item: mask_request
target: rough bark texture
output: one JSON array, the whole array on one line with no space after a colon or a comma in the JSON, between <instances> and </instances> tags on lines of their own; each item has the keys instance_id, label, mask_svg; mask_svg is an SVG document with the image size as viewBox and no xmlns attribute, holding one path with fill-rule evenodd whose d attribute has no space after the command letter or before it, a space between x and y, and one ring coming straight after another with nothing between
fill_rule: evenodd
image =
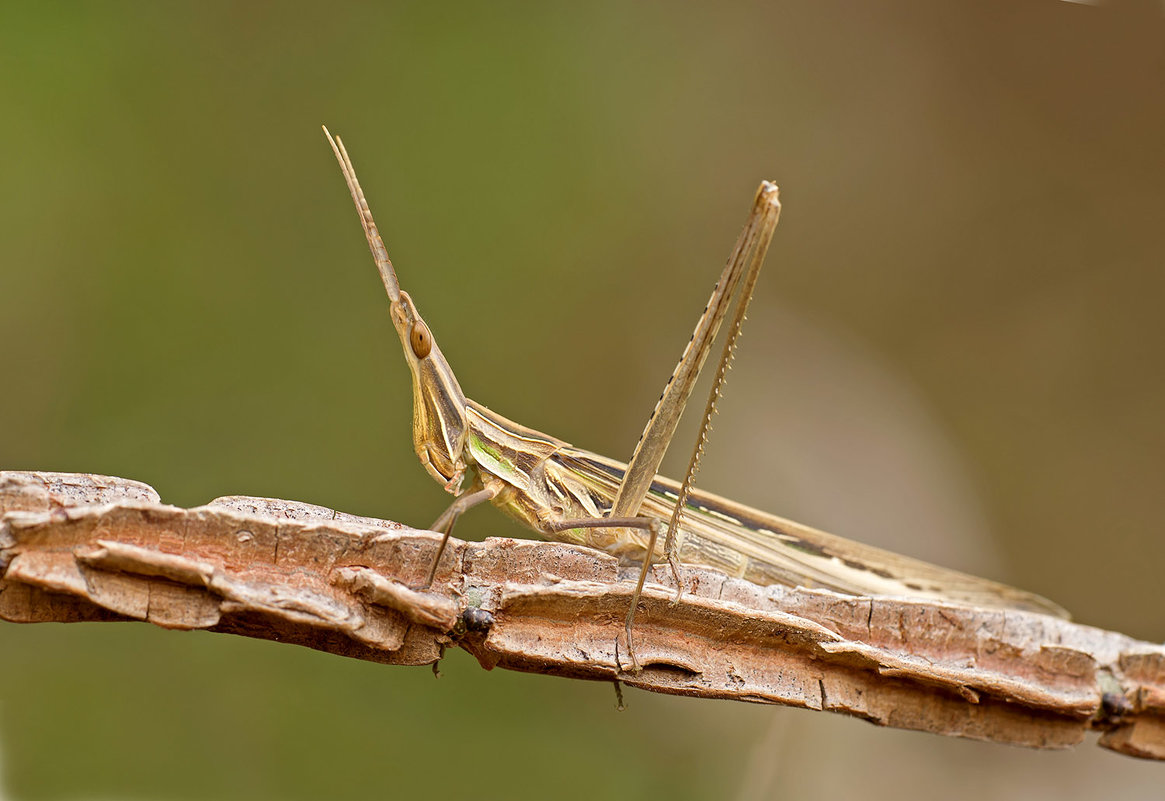
<instances>
[{"instance_id":1,"label":"rough bark texture","mask_svg":"<svg viewBox=\"0 0 1165 801\"><path fill-rule=\"evenodd\" d=\"M757 586L704 569L684 569L685 593L677 604L663 569L645 589L634 635L643 672L627 673L623 622L632 586L612 557L582 547L508 539L471 543L452 540L431 590L417 592L439 538L433 533L291 501L229 496L191 510L164 505L150 486L126 479L79 474L0 472L0 618L18 623L140 620L175 629L205 629L298 644L346 656L400 665L433 664L450 644L469 650L485 666L625 683L645 690L795 706L844 713L884 725L1042 748L1066 748L1080 743L1089 729L1101 730L1100 745L1136 757L1165 760L1165 648L1114 633L1032 613L991 611L922 601L844 596L824 591Z\"/></svg>"}]
</instances>

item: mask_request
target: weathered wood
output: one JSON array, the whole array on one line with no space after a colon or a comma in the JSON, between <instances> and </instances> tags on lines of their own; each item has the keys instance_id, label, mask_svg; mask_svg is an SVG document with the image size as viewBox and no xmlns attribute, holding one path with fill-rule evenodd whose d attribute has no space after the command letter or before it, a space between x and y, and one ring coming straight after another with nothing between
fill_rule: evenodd
<instances>
[{"instance_id":1,"label":"weathered wood","mask_svg":"<svg viewBox=\"0 0 1165 801\"><path fill-rule=\"evenodd\" d=\"M304 503L242 497L220 498L203 507L184 509L163 504L153 489L137 481L81 474L0 472L0 618L15 622L143 620L174 629L204 629L288 642L347 656L400 665L431 664L452 644L472 652L483 666L624 683L657 692L789 705L853 715L878 724L1041 748L1066 748L1080 743L1089 729L1102 731L1100 745L1133 756L1165 760L1165 648L1102 630L1032 613L995 611L903 599L849 597L825 591L758 586L705 569L685 568L685 592L675 605L666 570L657 570L644 593L635 629L642 673L627 673L622 623L634 584L612 557L582 547L499 538L476 544L452 540L431 590L418 592L439 537L392 522L359 517Z\"/></svg>"}]
</instances>

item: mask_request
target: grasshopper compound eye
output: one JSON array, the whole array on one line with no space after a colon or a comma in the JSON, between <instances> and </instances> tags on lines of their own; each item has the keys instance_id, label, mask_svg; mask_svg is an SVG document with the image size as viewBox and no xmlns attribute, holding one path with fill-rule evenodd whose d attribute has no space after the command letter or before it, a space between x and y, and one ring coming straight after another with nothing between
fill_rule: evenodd
<instances>
[{"instance_id":1,"label":"grasshopper compound eye","mask_svg":"<svg viewBox=\"0 0 1165 801\"><path fill-rule=\"evenodd\" d=\"M428 356L432 349L432 337L430 332L424 322L418 320L413 324L409 333L409 338L410 346L415 357L422 359Z\"/></svg>"}]
</instances>

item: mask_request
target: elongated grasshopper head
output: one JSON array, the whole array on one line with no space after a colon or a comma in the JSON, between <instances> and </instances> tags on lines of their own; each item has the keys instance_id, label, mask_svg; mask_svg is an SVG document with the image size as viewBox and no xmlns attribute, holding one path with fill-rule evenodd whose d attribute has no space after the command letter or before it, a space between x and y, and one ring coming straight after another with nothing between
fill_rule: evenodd
<instances>
[{"instance_id":1,"label":"elongated grasshopper head","mask_svg":"<svg viewBox=\"0 0 1165 801\"><path fill-rule=\"evenodd\" d=\"M414 448L426 471L449 491L457 494L467 466L465 448L468 427L465 414L467 401L449 365L408 293L400 289L398 279L342 141L332 136L325 127L324 131L340 164L358 212L372 253L390 301L390 317L401 341L403 352L411 373L414 403L413 428Z\"/></svg>"}]
</instances>

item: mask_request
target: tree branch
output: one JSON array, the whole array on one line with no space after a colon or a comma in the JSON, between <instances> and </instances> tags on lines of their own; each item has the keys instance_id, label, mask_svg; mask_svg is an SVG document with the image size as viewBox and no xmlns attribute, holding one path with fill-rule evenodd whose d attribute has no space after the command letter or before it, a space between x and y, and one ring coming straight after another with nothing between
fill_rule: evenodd
<instances>
[{"instance_id":1,"label":"tree branch","mask_svg":"<svg viewBox=\"0 0 1165 801\"><path fill-rule=\"evenodd\" d=\"M295 501L229 497L189 510L162 504L153 488L130 480L79 474L0 472L0 618L16 622L145 620L167 628L212 630L297 644L351 657L402 665L434 664L449 644L463 647L487 667L611 681L658 692L779 704L850 714L878 724L1041 748L1071 748L1091 729L1103 731L1099 745L1133 756L1165 760L1165 648L1109 632L1032 613L985 610L917 600L851 597L820 590L761 587L705 569L684 568L684 596L673 605L667 570L658 570L644 593L635 633L642 673L628 673L622 625L633 585L612 557L583 547L508 539L471 543L451 539L432 589L418 592L439 537L388 521L362 518Z\"/></svg>"}]
</instances>

